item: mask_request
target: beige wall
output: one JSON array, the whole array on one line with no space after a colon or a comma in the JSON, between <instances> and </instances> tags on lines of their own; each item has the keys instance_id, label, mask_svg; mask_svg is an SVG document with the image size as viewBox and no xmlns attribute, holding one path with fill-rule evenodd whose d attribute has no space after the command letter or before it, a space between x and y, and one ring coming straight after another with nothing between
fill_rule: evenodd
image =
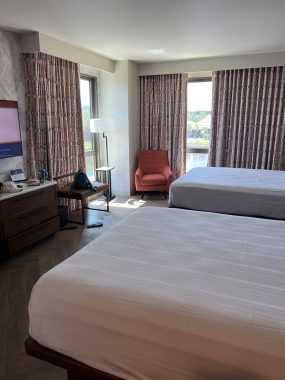
<instances>
[{"instance_id":1,"label":"beige wall","mask_svg":"<svg viewBox=\"0 0 285 380\"><path fill-rule=\"evenodd\" d=\"M140 64L139 67L139 75L152 75L188 72L214 71L219 70L245 68L260 67L281 66L285 66L285 52L279 52L281 53L262 54L235 56L224 57L206 58L163 62Z\"/></svg>"},{"instance_id":2,"label":"beige wall","mask_svg":"<svg viewBox=\"0 0 285 380\"><path fill-rule=\"evenodd\" d=\"M114 72L115 63L116 62L108 58L81 48L77 47L44 34L42 33L35 32L31 33L22 34L21 37L22 53L29 53L38 51L61 58L74 62L81 64L87 65L94 68L105 71L110 72Z\"/></svg>"},{"instance_id":3,"label":"beige wall","mask_svg":"<svg viewBox=\"0 0 285 380\"><path fill-rule=\"evenodd\" d=\"M129 62L129 76L128 81L129 93L128 97L129 119L129 146L130 186L130 191L131 195L135 193L135 183L134 178L137 165L138 152L140 148L140 89L138 73L138 65L133 62Z\"/></svg>"},{"instance_id":4,"label":"beige wall","mask_svg":"<svg viewBox=\"0 0 285 380\"><path fill-rule=\"evenodd\" d=\"M113 193L116 195L130 195L129 164L129 136L128 91L128 61L118 61L115 66L115 70L113 74L102 72L100 75L99 118L113 118L115 121L115 131L108 134L109 165L115 166L115 168L112 172L112 181Z\"/></svg>"},{"instance_id":5,"label":"beige wall","mask_svg":"<svg viewBox=\"0 0 285 380\"><path fill-rule=\"evenodd\" d=\"M139 86L138 69L137 64L127 61L116 61L115 70L113 74L101 72L99 76L99 117L106 118L112 117L115 121L115 131L108 134L109 158L109 164L116 167L112 172L112 182L114 195L131 195L134 191L134 173L136 169L137 161L137 152L139 148Z\"/></svg>"}]
</instances>

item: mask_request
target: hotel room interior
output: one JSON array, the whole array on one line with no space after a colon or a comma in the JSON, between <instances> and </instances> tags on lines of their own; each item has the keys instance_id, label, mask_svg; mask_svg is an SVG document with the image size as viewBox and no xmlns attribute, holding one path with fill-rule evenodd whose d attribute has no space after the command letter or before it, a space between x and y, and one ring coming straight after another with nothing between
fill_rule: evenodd
<instances>
[{"instance_id":1,"label":"hotel room interior","mask_svg":"<svg viewBox=\"0 0 285 380\"><path fill-rule=\"evenodd\" d=\"M228 1L224 0L104 0L20 0L0 0L0 380L285 380L285 2L281 0Z\"/></svg>"}]
</instances>

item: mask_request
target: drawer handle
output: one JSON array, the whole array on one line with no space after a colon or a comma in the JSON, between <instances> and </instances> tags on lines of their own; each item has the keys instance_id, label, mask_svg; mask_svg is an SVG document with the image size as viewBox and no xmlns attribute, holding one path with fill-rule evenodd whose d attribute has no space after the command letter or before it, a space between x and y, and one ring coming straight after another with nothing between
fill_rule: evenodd
<instances>
[{"instance_id":1,"label":"drawer handle","mask_svg":"<svg viewBox=\"0 0 285 380\"><path fill-rule=\"evenodd\" d=\"M32 215L34 215L36 212L40 212L48 208L49 207L43 206L44 207L39 207L31 210L31 211L26 212L20 216L16 218L19 220L24 219L29 216Z\"/></svg>"},{"instance_id":2,"label":"drawer handle","mask_svg":"<svg viewBox=\"0 0 285 380\"><path fill-rule=\"evenodd\" d=\"M40 190L42 191L38 191L35 195L35 193L33 193L29 195L23 196L19 199L16 199L15 202L20 202L20 201L28 199L33 198L37 195L41 193L44 193L44 190Z\"/></svg>"}]
</instances>

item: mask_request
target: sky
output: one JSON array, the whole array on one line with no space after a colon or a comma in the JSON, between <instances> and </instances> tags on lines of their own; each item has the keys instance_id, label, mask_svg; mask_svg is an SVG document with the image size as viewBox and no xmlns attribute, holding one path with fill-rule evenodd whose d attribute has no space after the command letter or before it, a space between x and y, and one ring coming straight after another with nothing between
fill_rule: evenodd
<instances>
[{"instance_id":1,"label":"sky","mask_svg":"<svg viewBox=\"0 0 285 380\"><path fill-rule=\"evenodd\" d=\"M90 81L81 79L80 82L80 86L81 104L82 106L86 106L84 105L90 106L89 88L89 82Z\"/></svg>"},{"instance_id":2,"label":"sky","mask_svg":"<svg viewBox=\"0 0 285 380\"><path fill-rule=\"evenodd\" d=\"M211 111L212 95L212 83L211 81L209 82L188 82L187 105L187 111L189 112L202 111Z\"/></svg>"}]
</instances>

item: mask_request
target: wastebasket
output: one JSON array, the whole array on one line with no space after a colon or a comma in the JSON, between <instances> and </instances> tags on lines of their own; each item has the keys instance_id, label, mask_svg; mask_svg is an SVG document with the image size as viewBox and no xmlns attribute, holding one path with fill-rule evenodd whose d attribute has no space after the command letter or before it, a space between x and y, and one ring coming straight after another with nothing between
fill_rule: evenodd
<instances>
[{"instance_id":1,"label":"wastebasket","mask_svg":"<svg viewBox=\"0 0 285 380\"><path fill-rule=\"evenodd\" d=\"M58 207L58 213L60 224L60 228L63 228L68 222L68 206L60 205Z\"/></svg>"}]
</instances>

